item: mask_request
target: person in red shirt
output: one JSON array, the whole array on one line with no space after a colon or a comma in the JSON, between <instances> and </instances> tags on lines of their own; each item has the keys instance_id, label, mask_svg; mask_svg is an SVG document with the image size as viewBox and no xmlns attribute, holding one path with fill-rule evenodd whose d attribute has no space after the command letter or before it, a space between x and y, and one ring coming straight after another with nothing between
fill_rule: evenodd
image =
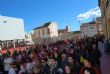
<instances>
[{"instance_id":1,"label":"person in red shirt","mask_svg":"<svg viewBox=\"0 0 110 74\"><path fill-rule=\"evenodd\" d=\"M94 64L93 66L92 60L89 59L91 58L86 58L88 57L84 58L83 65L85 66L81 67L80 72L79 74L101 74L100 69L98 69Z\"/></svg>"}]
</instances>

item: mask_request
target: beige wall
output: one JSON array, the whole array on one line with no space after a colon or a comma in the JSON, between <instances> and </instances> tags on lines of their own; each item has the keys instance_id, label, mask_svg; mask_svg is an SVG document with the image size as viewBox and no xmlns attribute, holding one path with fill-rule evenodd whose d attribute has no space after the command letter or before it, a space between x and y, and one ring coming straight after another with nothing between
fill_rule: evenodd
<instances>
[{"instance_id":1,"label":"beige wall","mask_svg":"<svg viewBox=\"0 0 110 74\"><path fill-rule=\"evenodd\" d=\"M43 28L35 30L36 37L45 38L51 37L49 36L51 35L47 33L49 32L47 32L49 28L48 27L44 27L46 28ZM40 33L39 34L39 32L40 32Z\"/></svg>"},{"instance_id":2,"label":"beige wall","mask_svg":"<svg viewBox=\"0 0 110 74\"><path fill-rule=\"evenodd\" d=\"M97 33L99 34L103 34L103 28L102 19L103 18L99 17L95 19L97 20L96 21Z\"/></svg>"},{"instance_id":3,"label":"beige wall","mask_svg":"<svg viewBox=\"0 0 110 74\"><path fill-rule=\"evenodd\" d=\"M110 2L107 8L106 4L107 6L107 0L101 0L101 7L100 5L102 20L103 18L102 22L103 20L103 25L105 37L108 38L106 39L110 38L110 24L109 20L110 14Z\"/></svg>"},{"instance_id":4,"label":"beige wall","mask_svg":"<svg viewBox=\"0 0 110 74\"><path fill-rule=\"evenodd\" d=\"M59 37L51 37L49 41L50 42L56 42L60 40L63 40L70 39L70 40L74 38L78 38L81 37L81 33L77 33L69 32L62 35L57 36Z\"/></svg>"},{"instance_id":5,"label":"beige wall","mask_svg":"<svg viewBox=\"0 0 110 74\"><path fill-rule=\"evenodd\" d=\"M36 42L37 38L34 32L32 35L31 33L32 40L35 44Z\"/></svg>"},{"instance_id":6,"label":"beige wall","mask_svg":"<svg viewBox=\"0 0 110 74\"><path fill-rule=\"evenodd\" d=\"M51 43L49 42L53 43L58 41L61 40L71 39L76 38L82 37L81 34L82 33L77 33L70 32L66 33L66 34L54 37L47 38L45 41L47 43ZM45 43L44 42L44 39L40 39L38 40L37 38L36 43L41 44Z\"/></svg>"},{"instance_id":7,"label":"beige wall","mask_svg":"<svg viewBox=\"0 0 110 74\"><path fill-rule=\"evenodd\" d=\"M75 34L71 32L67 33L63 35L61 35L58 37L58 41L59 40L71 39L81 37L81 33L77 33Z\"/></svg>"},{"instance_id":8,"label":"beige wall","mask_svg":"<svg viewBox=\"0 0 110 74\"><path fill-rule=\"evenodd\" d=\"M43 43L45 41L49 41L51 37L53 38L59 36L58 35L58 31L57 24L55 22L51 22L51 23L48 27L44 27L39 29L36 29L34 35L35 33L34 37L35 36L34 42L37 43ZM39 34L39 32L40 32L40 33ZM54 40L55 39L53 39L53 40Z\"/></svg>"},{"instance_id":9,"label":"beige wall","mask_svg":"<svg viewBox=\"0 0 110 74\"><path fill-rule=\"evenodd\" d=\"M96 35L94 34L98 34L96 24L85 24L87 25L82 24L80 28L81 32L82 32L82 36L85 35L90 37ZM84 26L83 27L83 25L84 25Z\"/></svg>"},{"instance_id":10,"label":"beige wall","mask_svg":"<svg viewBox=\"0 0 110 74\"><path fill-rule=\"evenodd\" d=\"M110 38L110 3L109 3L106 14L107 16L107 28L108 34L108 38Z\"/></svg>"}]
</instances>

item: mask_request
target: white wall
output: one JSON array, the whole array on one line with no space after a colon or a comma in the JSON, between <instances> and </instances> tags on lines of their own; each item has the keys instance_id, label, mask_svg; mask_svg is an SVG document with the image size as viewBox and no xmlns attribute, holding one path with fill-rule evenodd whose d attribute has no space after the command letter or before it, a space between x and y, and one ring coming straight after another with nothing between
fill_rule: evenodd
<instances>
[{"instance_id":1,"label":"white wall","mask_svg":"<svg viewBox=\"0 0 110 74\"><path fill-rule=\"evenodd\" d=\"M49 27L50 29L50 37L53 37L58 36L58 31L57 24L54 22L53 21Z\"/></svg>"},{"instance_id":2,"label":"white wall","mask_svg":"<svg viewBox=\"0 0 110 74\"><path fill-rule=\"evenodd\" d=\"M20 39L24 39L25 38L24 29L24 24L23 19L13 18L12 17L0 16L0 40L9 40Z\"/></svg>"},{"instance_id":3,"label":"white wall","mask_svg":"<svg viewBox=\"0 0 110 74\"><path fill-rule=\"evenodd\" d=\"M30 33L26 33L25 36L25 41L27 41L32 42L32 38Z\"/></svg>"}]
</instances>

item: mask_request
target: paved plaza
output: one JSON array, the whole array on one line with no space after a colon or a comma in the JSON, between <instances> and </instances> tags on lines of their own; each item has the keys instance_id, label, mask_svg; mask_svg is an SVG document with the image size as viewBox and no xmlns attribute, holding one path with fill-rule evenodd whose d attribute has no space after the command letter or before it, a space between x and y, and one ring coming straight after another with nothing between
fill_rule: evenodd
<instances>
[{"instance_id":1,"label":"paved plaza","mask_svg":"<svg viewBox=\"0 0 110 74\"><path fill-rule=\"evenodd\" d=\"M110 74L110 63L109 65L110 61L110 54L105 53L104 50L104 44L100 42L99 43L99 49L100 49L102 54L101 63L101 68L102 74Z\"/></svg>"}]
</instances>

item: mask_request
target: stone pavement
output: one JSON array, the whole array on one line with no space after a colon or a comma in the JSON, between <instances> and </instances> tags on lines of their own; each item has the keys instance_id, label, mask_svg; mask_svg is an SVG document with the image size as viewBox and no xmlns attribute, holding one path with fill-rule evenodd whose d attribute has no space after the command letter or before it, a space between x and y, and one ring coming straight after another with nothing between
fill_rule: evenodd
<instances>
[{"instance_id":1,"label":"stone pavement","mask_svg":"<svg viewBox=\"0 0 110 74\"><path fill-rule=\"evenodd\" d=\"M100 49L102 54L102 58L100 59L101 63L101 68L102 74L110 74L110 54L105 53L104 50L105 50L104 47L104 43L99 42L99 49Z\"/></svg>"}]
</instances>

